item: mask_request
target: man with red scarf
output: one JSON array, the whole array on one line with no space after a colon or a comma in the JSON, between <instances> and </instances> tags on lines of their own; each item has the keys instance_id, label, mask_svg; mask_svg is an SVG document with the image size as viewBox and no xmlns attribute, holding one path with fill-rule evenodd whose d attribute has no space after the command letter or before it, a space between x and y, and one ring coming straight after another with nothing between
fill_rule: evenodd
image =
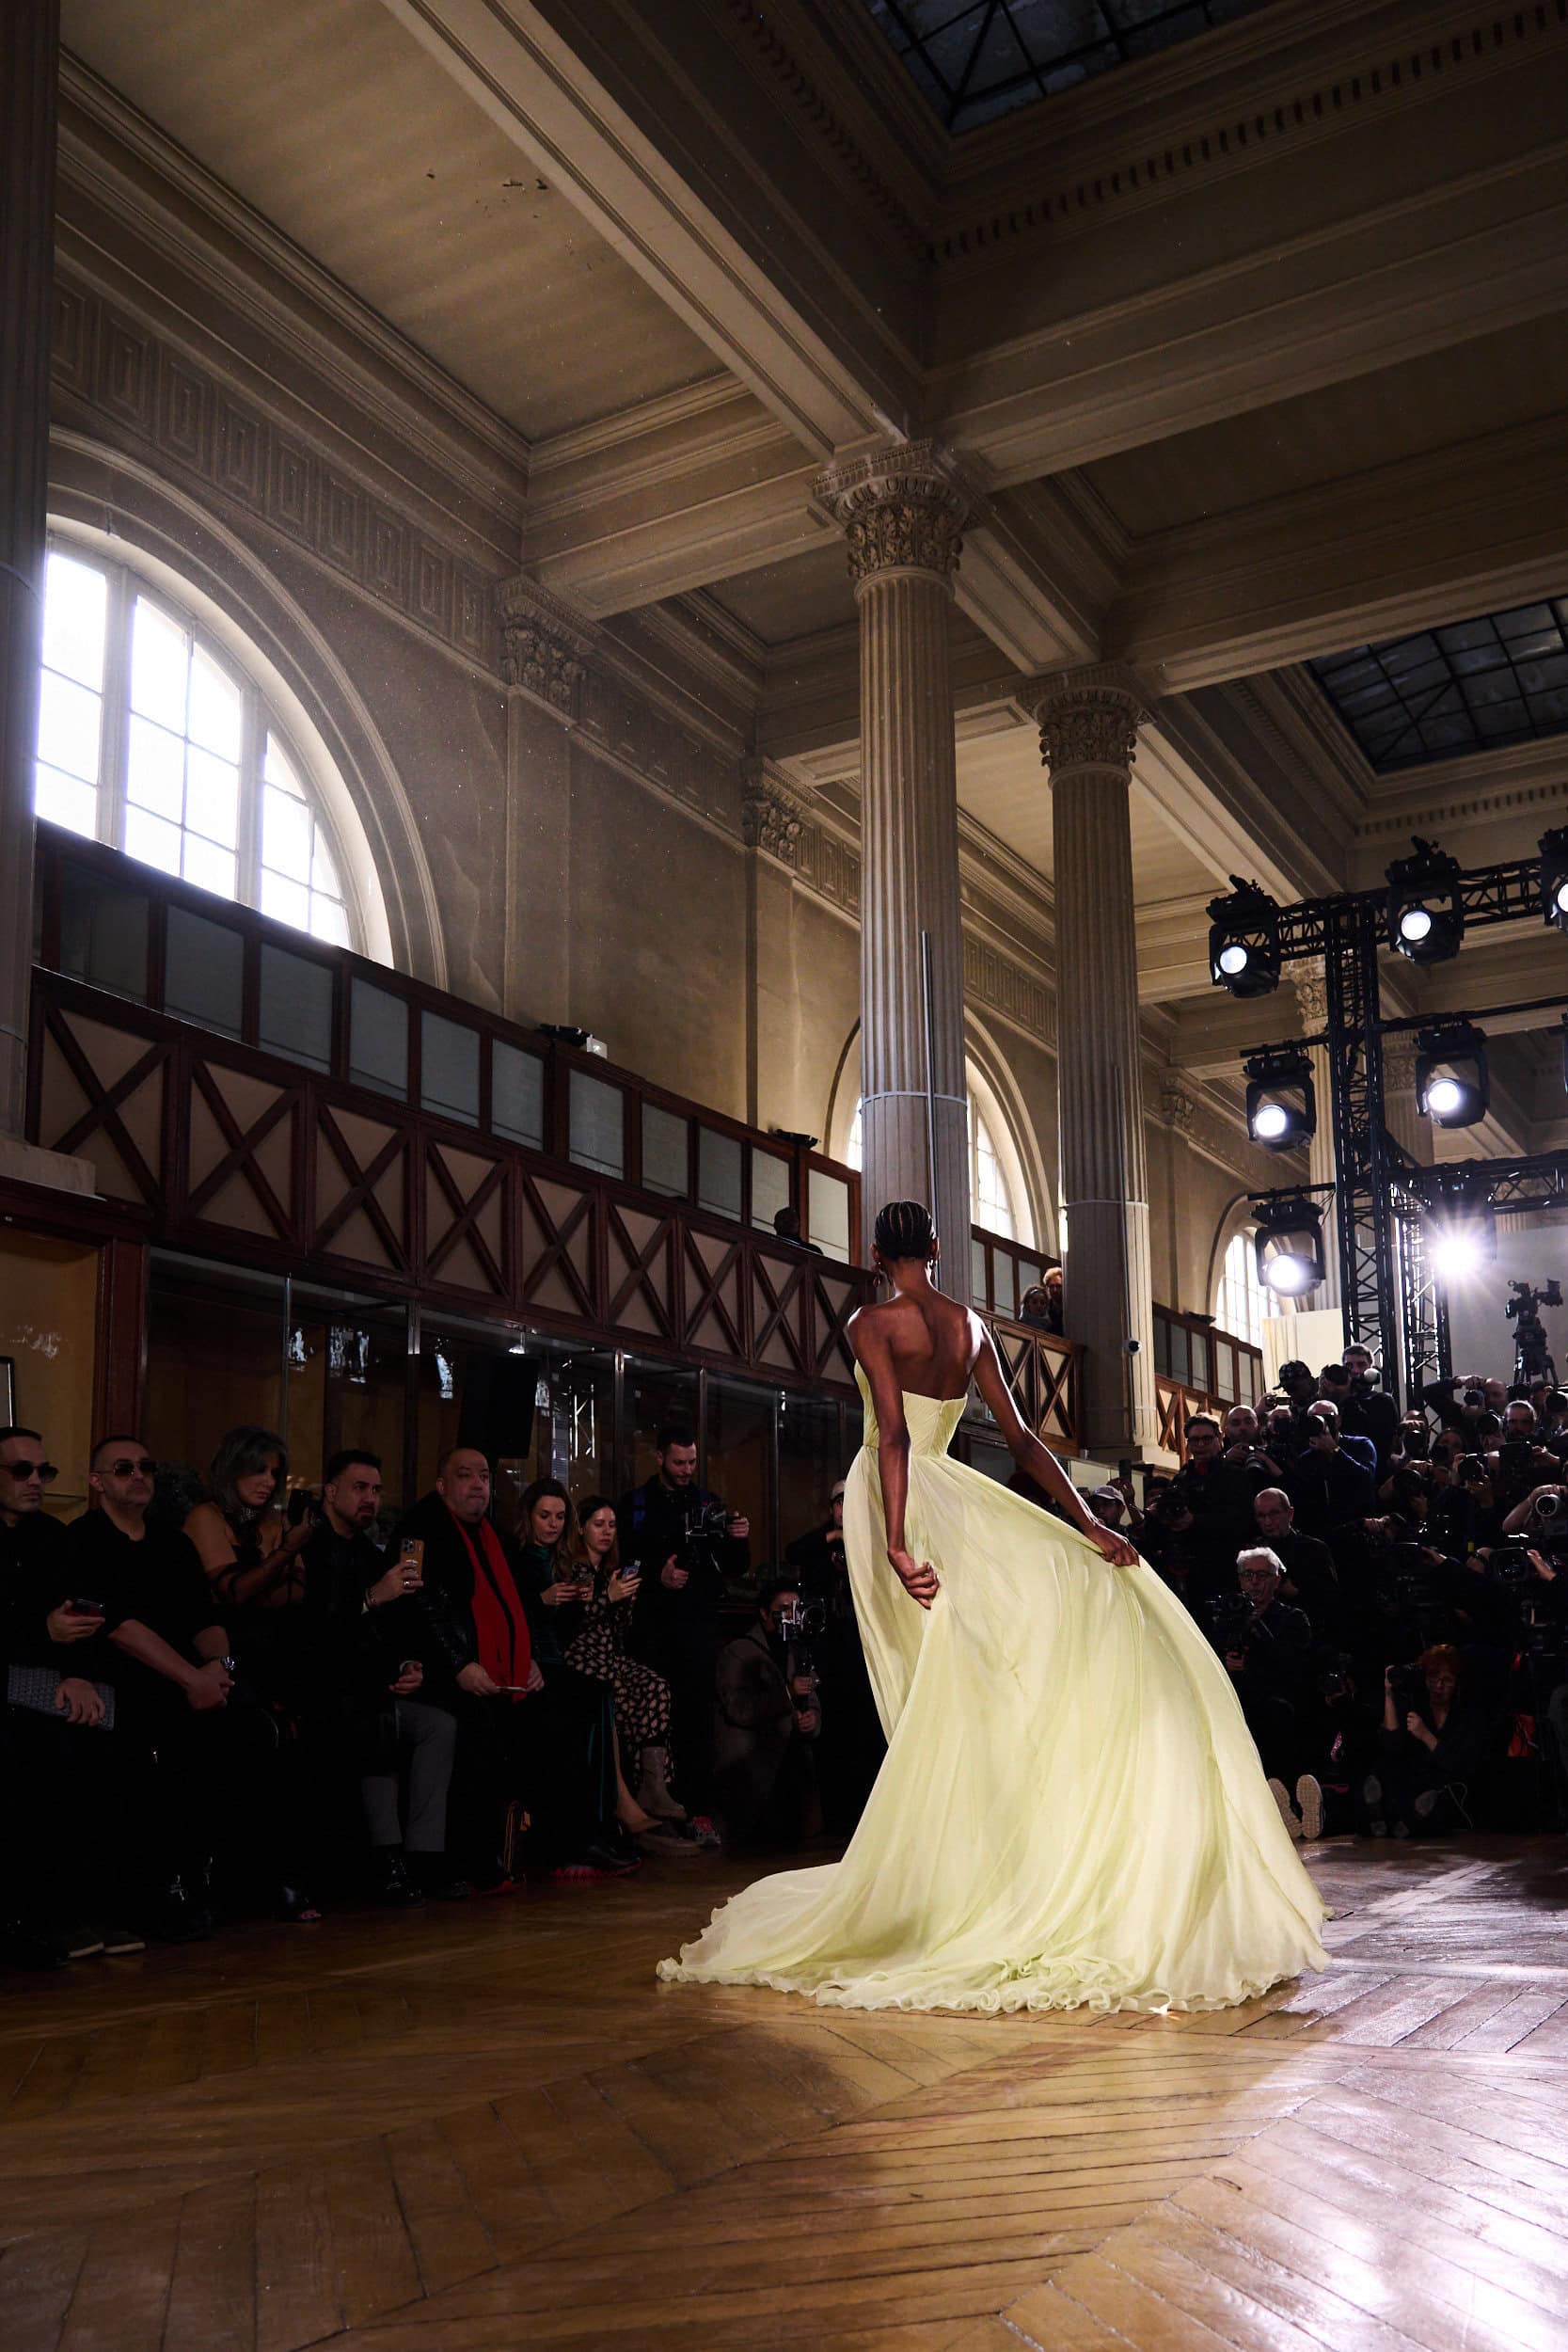
<instances>
[{"instance_id":1,"label":"man with red scarf","mask_svg":"<svg viewBox=\"0 0 1568 2352\"><path fill-rule=\"evenodd\" d=\"M458 1722L458 1746L451 1788L452 1840L468 1875L481 1889L498 1890L508 1882L497 1853L506 1805L520 1798L532 1817L531 1851L558 1875L615 1876L634 1867L620 1848L615 1824L615 1778L612 1724L600 1687L565 1670L546 1674L537 1662L527 1605L505 1544L490 1518L491 1466L478 1448L450 1448L438 1465L436 1487L406 1515L392 1539L394 1554L414 1538L422 1546L421 1638L425 1699L449 1708Z\"/></svg>"}]
</instances>

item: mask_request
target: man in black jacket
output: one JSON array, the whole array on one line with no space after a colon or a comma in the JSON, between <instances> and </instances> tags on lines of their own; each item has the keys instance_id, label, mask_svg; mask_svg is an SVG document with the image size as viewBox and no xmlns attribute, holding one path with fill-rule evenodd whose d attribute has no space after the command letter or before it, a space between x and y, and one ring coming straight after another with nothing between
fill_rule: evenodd
<instances>
[{"instance_id":1,"label":"man in black jacket","mask_svg":"<svg viewBox=\"0 0 1568 2352\"><path fill-rule=\"evenodd\" d=\"M1298 1458L1288 1484L1297 1520L1304 1531L1332 1544L1338 1531L1378 1512L1377 1487L1372 1473L1342 1448L1338 1411L1324 1400L1309 1410L1307 1446Z\"/></svg>"},{"instance_id":2,"label":"man in black jacket","mask_svg":"<svg viewBox=\"0 0 1568 2352\"><path fill-rule=\"evenodd\" d=\"M391 1549L399 1557L416 1544L423 1593L423 1696L451 1710L457 1724L457 1750L451 1794L451 1840L467 1877L483 1891L502 1891L512 1883L500 1851L506 1808L521 1800L531 1818L531 1848L560 1877L618 1877L635 1865L622 1849L615 1819L615 1763L609 1688L565 1668L542 1669L535 1661L527 1600L506 1545L489 1517L492 1485L489 1461L477 1448L457 1447L441 1458L435 1489L413 1507L394 1534Z\"/></svg>"},{"instance_id":3,"label":"man in black jacket","mask_svg":"<svg viewBox=\"0 0 1568 2352\"><path fill-rule=\"evenodd\" d=\"M456 1742L452 1712L421 1699L423 1620L420 1613L420 1572L417 1560L384 1555L369 1538L382 1502L380 1457L360 1448L334 1454L325 1467L321 1510L303 1550L309 1688L306 1708L318 1749L336 1773L356 1782L372 1851L372 1898L392 1909L416 1905L427 1891L452 1898L468 1890L445 1862L447 1806ZM406 1775L408 1793L406 1838L400 1820L400 1777Z\"/></svg>"},{"instance_id":4,"label":"man in black jacket","mask_svg":"<svg viewBox=\"0 0 1568 2352\"><path fill-rule=\"evenodd\" d=\"M698 1447L692 1430L672 1423L657 1435L657 1471L643 1486L624 1496L616 1508L622 1562L639 1562L642 1571L634 1606L634 1640L641 1655L671 1686L675 1781L700 1839L711 1844L713 1707L721 1603L726 1578L745 1576L750 1566L750 1523L696 1484Z\"/></svg>"},{"instance_id":5,"label":"man in black jacket","mask_svg":"<svg viewBox=\"0 0 1568 2352\"><path fill-rule=\"evenodd\" d=\"M1333 1553L1326 1543L1295 1528L1293 1507L1287 1493L1278 1486L1265 1488L1254 1499L1254 1518L1259 1542L1274 1550L1285 1571L1284 1598L1301 1607L1318 1637L1338 1645L1345 1636L1346 1598Z\"/></svg>"},{"instance_id":6,"label":"man in black jacket","mask_svg":"<svg viewBox=\"0 0 1568 2352\"><path fill-rule=\"evenodd\" d=\"M799 1845L821 1825L812 1750L821 1724L814 1679L791 1639L791 1627L799 1618L800 1595L798 1582L785 1577L766 1595L755 1625L721 1649L717 1663L715 1756L715 1783L723 1810L728 1842L736 1847Z\"/></svg>"},{"instance_id":7,"label":"man in black jacket","mask_svg":"<svg viewBox=\"0 0 1568 2352\"><path fill-rule=\"evenodd\" d=\"M1276 1553L1268 1546L1243 1549L1237 1563L1238 1582L1251 1613L1242 1630L1228 1629L1225 1661L1268 1775L1290 1790L1307 1759L1313 1632L1306 1613L1278 1597L1284 1569Z\"/></svg>"},{"instance_id":8,"label":"man in black jacket","mask_svg":"<svg viewBox=\"0 0 1568 2352\"><path fill-rule=\"evenodd\" d=\"M1256 1456L1232 1461L1225 1458L1220 1423L1210 1414L1194 1414L1184 1425L1188 1460L1175 1482L1176 1494L1193 1517L1188 1544L1191 1565L1189 1582L1195 1599L1207 1600L1234 1590L1235 1556L1253 1533L1252 1506L1257 1494L1271 1482L1270 1472Z\"/></svg>"}]
</instances>

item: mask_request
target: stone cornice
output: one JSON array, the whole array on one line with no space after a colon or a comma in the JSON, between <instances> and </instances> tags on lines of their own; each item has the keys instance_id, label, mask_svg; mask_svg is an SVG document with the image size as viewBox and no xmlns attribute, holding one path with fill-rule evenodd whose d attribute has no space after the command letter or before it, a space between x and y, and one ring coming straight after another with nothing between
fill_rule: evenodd
<instances>
[{"instance_id":1,"label":"stone cornice","mask_svg":"<svg viewBox=\"0 0 1568 2352\"><path fill-rule=\"evenodd\" d=\"M284 351L301 358L349 400L483 501L515 508L527 490L530 454L528 441L68 52L62 56L61 186L83 188L178 266L185 280L228 307L239 300Z\"/></svg>"},{"instance_id":2,"label":"stone cornice","mask_svg":"<svg viewBox=\"0 0 1568 2352\"><path fill-rule=\"evenodd\" d=\"M1053 240L1097 228L1107 214L1168 203L1183 181L1221 179L1322 144L1357 122L1418 107L1460 79L1487 76L1514 63L1523 45L1550 43L1563 29L1555 6L1482 13L1472 1L1410 10L1409 29L1369 33L1366 8L1355 0L1335 0L1336 26L1316 0L1298 0L1293 13L1275 8L1261 24L1227 26L1223 48L1212 36L1196 54L1188 44L1049 102L1054 170L1069 159L1074 176L1041 187L1037 174L1038 130L1022 116L991 140L990 199L955 190L953 210L930 244L930 258L938 269L973 267L977 255L1049 233ZM1005 140L1020 147L1011 167L997 170Z\"/></svg>"}]
</instances>

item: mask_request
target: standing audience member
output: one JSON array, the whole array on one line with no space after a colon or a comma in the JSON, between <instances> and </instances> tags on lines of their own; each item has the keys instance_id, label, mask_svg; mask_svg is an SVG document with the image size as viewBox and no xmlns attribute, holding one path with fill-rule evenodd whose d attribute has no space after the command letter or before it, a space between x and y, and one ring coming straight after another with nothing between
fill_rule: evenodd
<instances>
[{"instance_id":1,"label":"standing audience member","mask_svg":"<svg viewBox=\"0 0 1568 2352\"><path fill-rule=\"evenodd\" d=\"M568 1661L579 1671L610 1685L612 1692L616 1734L624 1778L634 1785L638 1804L656 1820L684 1822L687 1816L671 1788L671 1700L668 1687L655 1672L629 1653L630 1620L640 1578L638 1568L621 1566L615 1507L609 1498L594 1493L577 1505L577 1528L567 1555L584 1588L582 1619L567 1649Z\"/></svg>"},{"instance_id":2,"label":"standing audience member","mask_svg":"<svg viewBox=\"0 0 1568 2352\"><path fill-rule=\"evenodd\" d=\"M502 1848L508 1809L521 1800L531 1817L531 1850L558 1877L622 1876L632 1865L615 1844L613 1757L601 1735L603 1710L597 1694L587 1713L578 1706L575 1677L546 1673L533 1655L534 1633L515 1558L489 1516L492 1484L489 1460L476 1448L457 1447L441 1457L435 1488L409 1511L392 1539L396 1554L411 1540L420 1544L427 1631L425 1695L451 1709L457 1723L457 1745L451 1801L452 1837L467 1876L483 1892L507 1892L513 1880Z\"/></svg>"},{"instance_id":3,"label":"standing audience member","mask_svg":"<svg viewBox=\"0 0 1568 2352\"><path fill-rule=\"evenodd\" d=\"M803 1238L800 1212L794 1205L786 1205L776 1212L773 1220L773 1230L777 1240L811 1254L821 1255L825 1254L819 1246Z\"/></svg>"},{"instance_id":4,"label":"standing audience member","mask_svg":"<svg viewBox=\"0 0 1568 2352\"><path fill-rule=\"evenodd\" d=\"M1345 1636L1346 1597L1333 1553L1327 1544L1296 1529L1294 1508L1287 1493L1276 1486L1262 1489L1254 1500L1254 1519L1262 1545L1271 1548L1284 1568L1283 1598L1302 1607L1318 1637L1338 1645Z\"/></svg>"},{"instance_id":5,"label":"standing audience member","mask_svg":"<svg viewBox=\"0 0 1568 2352\"><path fill-rule=\"evenodd\" d=\"M39 1433L14 1425L0 1430L0 1769L6 1790L0 1808L0 1963L43 1969L106 1951L119 1955L143 1948L140 1937L120 1923L115 1855L120 1774L111 1730L111 1695L94 1677L90 1649L105 1620L90 1596L71 1594L67 1531L43 1512L43 1495L57 1474Z\"/></svg>"},{"instance_id":6,"label":"standing audience member","mask_svg":"<svg viewBox=\"0 0 1568 2352\"><path fill-rule=\"evenodd\" d=\"M792 1653L791 1621L799 1616L800 1594L798 1584L784 1579L767 1594L753 1627L722 1648L718 1663L714 1774L725 1822L727 1843L740 1849L800 1844L821 1825L812 1749L821 1724L813 1678Z\"/></svg>"},{"instance_id":7,"label":"standing audience member","mask_svg":"<svg viewBox=\"0 0 1568 2352\"><path fill-rule=\"evenodd\" d=\"M1193 1517L1187 1542L1189 1588L1201 1602L1235 1589L1235 1560L1253 1531L1252 1506L1256 1496L1272 1479L1259 1460L1226 1460L1220 1425L1212 1414L1194 1414L1184 1425L1188 1459L1176 1483L1181 1502Z\"/></svg>"},{"instance_id":8,"label":"standing audience member","mask_svg":"<svg viewBox=\"0 0 1568 2352\"><path fill-rule=\"evenodd\" d=\"M713 1694L720 1641L720 1612L727 1576L744 1576L750 1568L750 1522L697 1486L697 1438L689 1427L672 1423L657 1432L655 1474L621 1500L617 1513L622 1560L641 1569L634 1609L633 1645L671 1688L675 1778L700 1843L717 1844L712 1814ZM723 1521L723 1534L710 1534L701 1523L705 1513Z\"/></svg>"},{"instance_id":9,"label":"standing audience member","mask_svg":"<svg viewBox=\"0 0 1568 2352\"><path fill-rule=\"evenodd\" d=\"M425 1627L421 1610L422 1576L417 1555L388 1559L370 1538L381 1507L382 1466L374 1453L346 1448L330 1457L325 1468L321 1508L299 1557L304 1580L303 1612L309 1670L307 1714L322 1792L356 1787L371 1847L371 1899L389 1908L416 1907L428 1893L453 1900L468 1888L446 1859L447 1805L455 1749L455 1725L451 1712L421 1698ZM399 1787L406 1778L406 1831L402 1819Z\"/></svg>"},{"instance_id":10,"label":"standing audience member","mask_svg":"<svg viewBox=\"0 0 1568 2352\"><path fill-rule=\"evenodd\" d=\"M1306 1444L1287 1482L1297 1522L1303 1531L1333 1545L1336 1534L1349 1525L1377 1513L1377 1487L1370 1470L1346 1451L1342 1443L1337 1408L1324 1400L1311 1406L1306 1417Z\"/></svg>"},{"instance_id":11,"label":"standing audience member","mask_svg":"<svg viewBox=\"0 0 1568 2352\"><path fill-rule=\"evenodd\" d=\"M1364 1436L1372 1441L1377 1455L1377 1475L1386 1475L1394 1451L1401 1420L1393 1398L1375 1385L1371 1350L1354 1342L1343 1350L1344 1383L1329 1383L1325 1373L1322 1392L1338 1405L1342 1426L1347 1434Z\"/></svg>"}]
</instances>

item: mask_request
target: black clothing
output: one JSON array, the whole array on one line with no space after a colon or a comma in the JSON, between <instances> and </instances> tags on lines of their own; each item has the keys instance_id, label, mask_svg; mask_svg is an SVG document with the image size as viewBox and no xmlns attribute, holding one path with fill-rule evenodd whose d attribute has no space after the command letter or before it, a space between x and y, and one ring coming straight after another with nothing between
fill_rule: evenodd
<instances>
[{"instance_id":1,"label":"black clothing","mask_svg":"<svg viewBox=\"0 0 1568 2352\"><path fill-rule=\"evenodd\" d=\"M566 1564L555 1550L531 1543L521 1547L513 1563L516 1582L527 1610L533 1639L533 1656L543 1668L566 1665L566 1650L582 1628L586 1617L585 1604L577 1601L545 1604L541 1596L549 1585L568 1578Z\"/></svg>"},{"instance_id":2,"label":"black clothing","mask_svg":"<svg viewBox=\"0 0 1568 2352\"><path fill-rule=\"evenodd\" d=\"M418 1537L423 1545L423 1591L418 1601L419 1642L404 1655L419 1655L426 1668L420 1698L451 1708L463 1694L456 1690L456 1674L479 1658L473 1609L476 1556L483 1572L484 1551L476 1528L470 1540L439 1494L432 1491L418 1502L399 1523L388 1545L387 1559L396 1559L405 1540ZM531 1645L537 1652L539 1609L531 1601L530 1581L518 1573L515 1549L499 1537L527 1618Z\"/></svg>"},{"instance_id":3,"label":"black clothing","mask_svg":"<svg viewBox=\"0 0 1568 2352\"><path fill-rule=\"evenodd\" d=\"M0 1520L0 1662L58 1665L65 1652L51 1643L43 1621L60 1600L70 1596L66 1567L68 1545L67 1527L40 1511L20 1515L14 1528ZM79 1645L65 1645L74 1653Z\"/></svg>"},{"instance_id":4,"label":"black clothing","mask_svg":"<svg viewBox=\"0 0 1568 2352\"><path fill-rule=\"evenodd\" d=\"M1266 1772L1291 1786L1316 1743L1310 1735L1315 1709L1310 1672L1315 1645L1309 1621L1300 1610L1277 1599L1253 1616L1238 1645L1245 1664L1231 1679Z\"/></svg>"},{"instance_id":5,"label":"black clothing","mask_svg":"<svg viewBox=\"0 0 1568 2352\"><path fill-rule=\"evenodd\" d=\"M785 1549L785 1562L799 1576L803 1597L822 1603L832 1611L837 1606L840 1594L847 1591L847 1561L843 1533L830 1522L796 1539Z\"/></svg>"},{"instance_id":6,"label":"black clothing","mask_svg":"<svg viewBox=\"0 0 1568 2352\"><path fill-rule=\"evenodd\" d=\"M1233 1589L1237 1552L1257 1541L1253 1503L1257 1495L1275 1481L1259 1464L1229 1462L1221 1456L1206 1467L1189 1460L1173 1483L1178 1496L1193 1515L1193 1526L1187 1534L1186 1547L1196 1582L1208 1591Z\"/></svg>"},{"instance_id":7,"label":"black clothing","mask_svg":"<svg viewBox=\"0 0 1568 2352\"><path fill-rule=\"evenodd\" d=\"M1327 1544L1292 1527L1289 1533L1271 1546L1284 1566L1294 1595L1295 1604L1305 1614L1313 1631L1320 1639L1338 1643L1346 1612L1347 1597L1338 1573L1334 1556Z\"/></svg>"},{"instance_id":8,"label":"black clothing","mask_svg":"<svg viewBox=\"0 0 1568 2352\"><path fill-rule=\"evenodd\" d=\"M1420 1391L1420 1402L1436 1415L1444 1429L1456 1432L1465 1438L1470 1451L1481 1451L1481 1438L1479 1424L1484 1417L1484 1408L1467 1412L1459 1400L1458 1391L1461 1384L1454 1378L1424 1384Z\"/></svg>"},{"instance_id":9,"label":"black clothing","mask_svg":"<svg viewBox=\"0 0 1568 2352\"><path fill-rule=\"evenodd\" d=\"M675 1779L688 1810L704 1815L712 1808L713 1708L720 1638L720 1612L726 1577L744 1575L750 1567L750 1542L726 1536L711 1546L689 1546L686 1532L689 1514L718 1505L718 1499L696 1486L673 1489L657 1474L622 1499L616 1509L622 1562L641 1564L642 1573L633 1609L632 1647L670 1685ZM690 1570L687 1584L677 1591L663 1585L661 1570L672 1555Z\"/></svg>"},{"instance_id":10,"label":"black clothing","mask_svg":"<svg viewBox=\"0 0 1568 2352\"><path fill-rule=\"evenodd\" d=\"M1339 1446L1331 1450L1309 1448L1298 1458L1288 1482L1288 1491L1303 1532L1327 1540L1347 1524L1379 1514L1381 1508L1374 1477Z\"/></svg>"},{"instance_id":11,"label":"black clothing","mask_svg":"<svg viewBox=\"0 0 1568 2352\"><path fill-rule=\"evenodd\" d=\"M1365 1437L1371 1440L1376 1452L1378 1479L1386 1478L1399 1430L1399 1411L1394 1400L1386 1391L1352 1385L1348 1392L1336 1392L1342 1434Z\"/></svg>"},{"instance_id":12,"label":"black clothing","mask_svg":"<svg viewBox=\"0 0 1568 2352\"><path fill-rule=\"evenodd\" d=\"M124 1620L135 1620L159 1636L188 1664L201 1663L196 1636L222 1626L211 1586L192 1543L182 1533L170 1529L149 1530L138 1541L123 1534L102 1509L89 1511L70 1525L68 1561L74 1590L103 1602L106 1618L103 1633L73 1647L72 1656L83 1662L74 1671L114 1683L124 1725L153 1726L188 1711L183 1688L114 1645L108 1638Z\"/></svg>"}]
</instances>

